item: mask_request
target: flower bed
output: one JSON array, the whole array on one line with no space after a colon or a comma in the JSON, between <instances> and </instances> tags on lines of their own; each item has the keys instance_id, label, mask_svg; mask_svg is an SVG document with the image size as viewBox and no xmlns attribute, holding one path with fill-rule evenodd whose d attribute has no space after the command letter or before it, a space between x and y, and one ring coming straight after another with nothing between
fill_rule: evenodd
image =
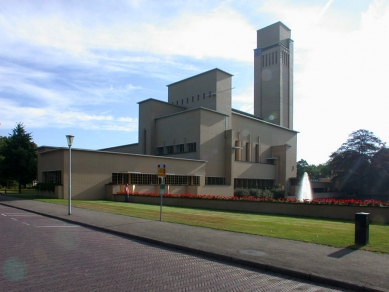
<instances>
[{"instance_id":1,"label":"flower bed","mask_svg":"<svg viewBox=\"0 0 389 292\"><path fill-rule=\"evenodd\" d=\"M281 198L277 199L271 198L260 198L248 196L240 197L232 196L234 197L226 196L209 195L185 194L166 194L162 197L167 198L175 198L198 199L210 200L231 201L246 201L265 202L286 203L309 204L314 205L318 204L323 205L337 205L360 206L389 206L389 202L383 202L379 200L365 200L345 199L323 198L317 198L310 201L306 200L300 201L295 198ZM150 197L158 197L161 196L157 193L130 193L131 196ZM125 192L117 192L118 195L125 195Z\"/></svg>"}]
</instances>

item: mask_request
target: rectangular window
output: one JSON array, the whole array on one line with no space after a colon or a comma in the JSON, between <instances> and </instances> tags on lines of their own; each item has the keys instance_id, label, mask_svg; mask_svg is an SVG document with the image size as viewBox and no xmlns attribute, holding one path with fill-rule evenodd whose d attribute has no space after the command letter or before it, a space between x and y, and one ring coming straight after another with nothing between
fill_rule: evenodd
<instances>
[{"instance_id":1,"label":"rectangular window","mask_svg":"<svg viewBox=\"0 0 389 292\"><path fill-rule=\"evenodd\" d=\"M161 147L157 147L156 150L156 155L163 155L164 153L164 148L162 145Z\"/></svg>"},{"instance_id":2,"label":"rectangular window","mask_svg":"<svg viewBox=\"0 0 389 292\"><path fill-rule=\"evenodd\" d=\"M189 102L189 98L187 98L187 105Z\"/></svg>"},{"instance_id":3,"label":"rectangular window","mask_svg":"<svg viewBox=\"0 0 389 292\"><path fill-rule=\"evenodd\" d=\"M209 91L209 97L211 97L211 91Z\"/></svg>"},{"instance_id":4,"label":"rectangular window","mask_svg":"<svg viewBox=\"0 0 389 292\"><path fill-rule=\"evenodd\" d=\"M192 96L192 102L194 102L194 96Z\"/></svg>"},{"instance_id":5,"label":"rectangular window","mask_svg":"<svg viewBox=\"0 0 389 292\"><path fill-rule=\"evenodd\" d=\"M189 183L189 181L188 176L184 175L166 175L165 180L165 184L168 185L188 185Z\"/></svg>"},{"instance_id":6,"label":"rectangular window","mask_svg":"<svg viewBox=\"0 0 389 292\"><path fill-rule=\"evenodd\" d=\"M183 105L183 98L181 104Z\"/></svg>"},{"instance_id":7,"label":"rectangular window","mask_svg":"<svg viewBox=\"0 0 389 292\"><path fill-rule=\"evenodd\" d=\"M251 143L246 143L246 160L247 162L251 162Z\"/></svg>"},{"instance_id":8,"label":"rectangular window","mask_svg":"<svg viewBox=\"0 0 389 292\"><path fill-rule=\"evenodd\" d=\"M235 179L234 180L234 188L246 188L265 189L269 189L273 187L274 187L274 180L260 179L251 179L237 178Z\"/></svg>"},{"instance_id":9,"label":"rectangular window","mask_svg":"<svg viewBox=\"0 0 389 292\"><path fill-rule=\"evenodd\" d=\"M47 171L43 172L43 182L46 183L50 183L61 184L61 172L60 170L58 171Z\"/></svg>"},{"instance_id":10,"label":"rectangular window","mask_svg":"<svg viewBox=\"0 0 389 292\"><path fill-rule=\"evenodd\" d=\"M196 142L191 142L193 143L187 143L188 147L188 152L196 152Z\"/></svg>"},{"instance_id":11,"label":"rectangular window","mask_svg":"<svg viewBox=\"0 0 389 292\"><path fill-rule=\"evenodd\" d=\"M197 99L199 102L199 95L197 95Z\"/></svg>"},{"instance_id":12,"label":"rectangular window","mask_svg":"<svg viewBox=\"0 0 389 292\"><path fill-rule=\"evenodd\" d=\"M192 176L192 185L200 185L200 177L198 176Z\"/></svg>"},{"instance_id":13,"label":"rectangular window","mask_svg":"<svg viewBox=\"0 0 389 292\"><path fill-rule=\"evenodd\" d=\"M205 99L205 93L203 93L203 99Z\"/></svg>"},{"instance_id":14,"label":"rectangular window","mask_svg":"<svg viewBox=\"0 0 389 292\"><path fill-rule=\"evenodd\" d=\"M167 154L170 154L174 153L174 146L172 145L168 145L170 146L166 146Z\"/></svg>"},{"instance_id":15,"label":"rectangular window","mask_svg":"<svg viewBox=\"0 0 389 292\"><path fill-rule=\"evenodd\" d=\"M124 184L128 183L128 174L126 173L112 173L112 183L115 184Z\"/></svg>"},{"instance_id":16,"label":"rectangular window","mask_svg":"<svg viewBox=\"0 0 389 292\"><path fill-rule=\"evenodd\" d=\"M208 185L225 185L225 177L206 177L205 180L205 184Z\"/></svg>"},{"instance_id":17,"label":"rectangular window","mask_svg":"<svg viewBox=\"0 0 389 292\"><path fill-rule=\"evenodd\" d=\"M129 182L130 184L141 185L158 185L158 178L157 174L145 174L131 173Z\"/></svg>"},{"instance_id":18,"label":"rectangular window","mask_svg":"<svg viewBox=\"0 0 389 292\"><path fill-rule=\"evenodd\" d=\"M184 151L184 144L180 144L176 145L176 153L183 153Z\"/></svg>"}]
</instances>

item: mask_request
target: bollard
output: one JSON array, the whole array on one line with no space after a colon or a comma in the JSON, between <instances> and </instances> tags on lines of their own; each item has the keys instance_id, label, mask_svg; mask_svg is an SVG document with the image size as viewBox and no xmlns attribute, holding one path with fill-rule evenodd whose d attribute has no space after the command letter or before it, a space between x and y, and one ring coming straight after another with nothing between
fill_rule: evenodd
<instances>
[{"instance_id":1,"label":"bollard","mask_svg":"<svg viewBox=\"0 0 389 292\"><path fill-rule=\"evenodd\" d=\"M355 214L355 244L361 245L365 245L369 243L369 213L360 212Z\"/></svg>"}]
</instances>

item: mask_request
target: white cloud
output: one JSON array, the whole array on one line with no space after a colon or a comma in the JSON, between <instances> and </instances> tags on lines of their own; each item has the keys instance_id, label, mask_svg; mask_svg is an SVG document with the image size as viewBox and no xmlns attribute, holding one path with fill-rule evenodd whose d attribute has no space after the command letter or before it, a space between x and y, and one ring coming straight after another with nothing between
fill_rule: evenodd
<instances>
[{"instance_id":1,"label":"white cloud","mask_svg":"<svg viewBox=\"0 0 389 292\"><path fill-rule=\"evenodd\" d=\"M252 70L252 51L256 44L256 30L263 25L263 16L271 21L264 26L280 20L292 29L292 37L295 42L295 72L294 87L295 129L299 131L299 158L304 158L310 163L321 163L344 142L352 131L362 128L372 131L383 140L389 142L389 135L383 125L389 123L386 112L388 91L385 71L389 64L389 57L386 51L389 41L386 35L389 28L389 1L372 1L366 11L355 10L356 5L340 11L340 1L327 0L305 3L285 0L277 1L220 1L154 2L151 8L149 1L129 0L111 5L100 1L91 7L89 3L60 1L48 2L37 9L36 2L24 1L10 1L2 5L0 16L0 37L2 41L0 48L0 113L2 126L12 128L18 118L28 126L45 127L81 127L85 129L106 129L118 131L137 131L136 100L164 94L165 87L159 91L151 85L165 80L167 84L189 76L185 73L200 73L203 67L213 64L222 69L230 63L239 64L238 70ZM253 113L253 86L240 79L249 75L231 71L234 76L233 107ZM128 110L116 105L124 100L128 103Z\"/></svg>"},{"instance_id":2,"label":"white cloud","mask_svg":"<svg viewBox=\"0 0 389 292\"><path fill-rule=\"evenodd\" d=\"M18 15L8 15L0 20L0 26L8 32L2 32L9 40L27 42L36 46L47 48L53 48L84 59L91 58L91 49L102 49L139 51L165 55L180 55L201 58L212 57L229 58L246 61L251 61L252 57L251 51L255 45L254 32L256 28L249 24L242 14L223 4L214 9L207 11L195 12L188 10L177 17L165 18L162 22L150 23L140 23L132 20L131 15L126 19L120 18L113 22L98 23L99 19L92 19L91 23L78 19L70 19L74 13L61 13L54 9L51 14L37 16L36 13L25 13L22 18ZM247 55L241 54L249 49ZM129 14L135 11L128 11Z\"/></svg>"}]
</instances>

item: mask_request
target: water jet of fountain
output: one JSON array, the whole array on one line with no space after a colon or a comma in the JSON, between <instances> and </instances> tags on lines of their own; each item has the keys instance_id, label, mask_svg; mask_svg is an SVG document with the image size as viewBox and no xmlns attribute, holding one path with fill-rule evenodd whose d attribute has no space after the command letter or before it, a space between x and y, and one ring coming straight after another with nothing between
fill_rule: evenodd
<instances>
[{"instance_id":1,"label":"water jet of fountain","mask_svg":"<svg viewBox=\"0 0 389 292\"><path fill-rule=\"evenodd\" d=\"M298 200L302 202L305 200L311 201L312 199L312 191L310 182L308 174L305 172L303 175L300 188L298 192L297 199Z\"/></svg>"}]
</instances>

